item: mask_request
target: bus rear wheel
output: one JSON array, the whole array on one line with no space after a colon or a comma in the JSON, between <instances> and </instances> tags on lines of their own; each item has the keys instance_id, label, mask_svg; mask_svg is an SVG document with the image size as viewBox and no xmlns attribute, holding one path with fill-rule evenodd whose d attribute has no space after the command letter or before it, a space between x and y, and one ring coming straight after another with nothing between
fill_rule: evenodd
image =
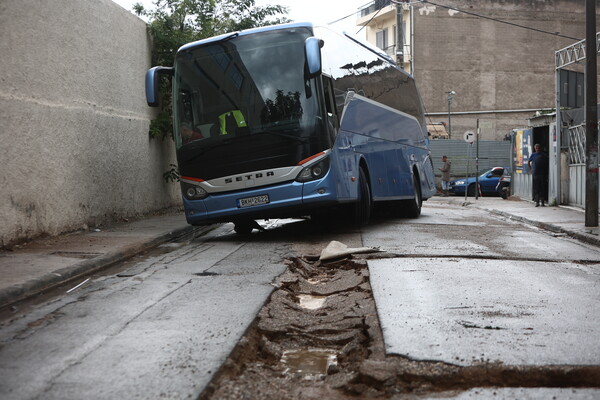
<instances>
[{"instance_id":1,"label":"bus rear wheel","mask_svg":"<svg viewBox=\"0 0 600 400\"><path fill-rule=\"evenodd\" d=\"M420 180L418 174L414 173L412 178L413 184L414 198L410 200L405 200L405 216L409 218L417 218L420 216L422 207L422 198Z\"/></svg>"},{"instance_id":2,"label":"bus rear wheel","mask_svg":"<svg viewBox=\"0 0 600 400\"><path fill-rule=\"evenodd\" d=\"M355 204L354 209L354 221L357 226L363 226L368 224L370 217L372 205L371 196L371 192L367 178L363 168L360 168L359 174L358 191L358 200Z\"/></svg>"}]
</instances>

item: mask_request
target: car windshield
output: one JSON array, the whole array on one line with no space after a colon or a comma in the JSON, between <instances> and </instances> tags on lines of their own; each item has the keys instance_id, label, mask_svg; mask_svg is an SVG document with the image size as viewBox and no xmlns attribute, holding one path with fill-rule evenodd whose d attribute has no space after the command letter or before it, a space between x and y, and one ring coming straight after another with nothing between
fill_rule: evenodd
<instances>
[{"instance_id":1,"label":"car windshield","mask_svg":"<svg viewBox=\"0 0 600 400\"><path fill-rule=\"evenodd\" d=\"M485 177L487 178L489 174L489 177L500 177L505 173L505 169L500 167L495 167L491 169L484 172L479 176L481 177Z\"/></svg>"},{"instance_id":2,"label":"car windshield","mask_svg":"<svg viewBox=\"0 0 600 400\"><path fill-rule=\"evenodd\" d=\"M206 179L257 170L295 165L300 161L329 147L329 140L323 133L322 121L315 80L305 78L304 41L313 33L305 27L237 36L233 35L223 40L181 50L176 58L174 82L174 124L179 166L182 175Z\"/></svg>"}]
</instances>

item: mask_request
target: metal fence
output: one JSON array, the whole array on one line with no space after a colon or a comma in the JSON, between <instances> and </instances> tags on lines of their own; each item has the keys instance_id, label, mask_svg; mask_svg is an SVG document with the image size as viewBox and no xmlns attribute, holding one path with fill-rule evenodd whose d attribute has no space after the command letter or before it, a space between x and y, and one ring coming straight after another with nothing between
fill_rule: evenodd
<instances>
[{"instance_id":1,"label":"metal fence","mask_svg":"<svg viewBox=\"0 0 600 400\"><path fill-rule=\"evenodd\" d=\"M477 143L470 145L462 140L431 140L430 145L436 176L441 176L439 169L442 165L441 157L446 154L452 163L451 175L457 178L466 176L467 172L467 164L469 164L469 176L475 176L476 169ZM479 141L479 165L478 172L481 173L496 166L505 167L510 167L511 147L511 141Z\"/></svg>"}]
</instances>

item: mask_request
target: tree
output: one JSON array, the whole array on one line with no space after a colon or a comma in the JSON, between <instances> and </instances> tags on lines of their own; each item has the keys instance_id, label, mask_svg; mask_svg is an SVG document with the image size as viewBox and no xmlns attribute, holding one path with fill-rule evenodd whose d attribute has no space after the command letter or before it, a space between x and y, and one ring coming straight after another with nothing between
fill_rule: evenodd
<instances>
[{"instance_id":1,"label":"tree","mask_svg":"<svg viewBox=\"0 0 600 400\"><path fill-rule=\"evenodd\" d=\"M255 0L155 0L153 10L146 10L142 4L136 3L132 8L137 15L147 17L149 21L148 28L153 40L153 47L152 60L153 65L172 65L177 50L184 44L224 33L257 27L289 22L285 16L287 8L279 5L255 6ZM165 80L161 84L161 110L158 116L150 125L150 135L154 137L159 136L164 138L172 135L171 98L169 83Z\"/></svg>"}]
</instances>

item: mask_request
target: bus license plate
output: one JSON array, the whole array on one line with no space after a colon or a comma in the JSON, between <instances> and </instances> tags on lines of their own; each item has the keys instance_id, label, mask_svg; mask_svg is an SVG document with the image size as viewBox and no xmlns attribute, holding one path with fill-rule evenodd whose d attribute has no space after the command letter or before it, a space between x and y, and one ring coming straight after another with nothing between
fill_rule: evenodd
<instances>
[{"instance_id":1,"label":"bus license plate","mask_svg":"<svg viewBox=\"0 0 600 400\"><path fill-rule=\"evenodd\" d=\"M258 205L267 204L269 203L269 199L268 195L259 195L261 196L257 196L248 198L238 199L238 208L241 208L254 206Z\"/></svg>"}]
</instances>

